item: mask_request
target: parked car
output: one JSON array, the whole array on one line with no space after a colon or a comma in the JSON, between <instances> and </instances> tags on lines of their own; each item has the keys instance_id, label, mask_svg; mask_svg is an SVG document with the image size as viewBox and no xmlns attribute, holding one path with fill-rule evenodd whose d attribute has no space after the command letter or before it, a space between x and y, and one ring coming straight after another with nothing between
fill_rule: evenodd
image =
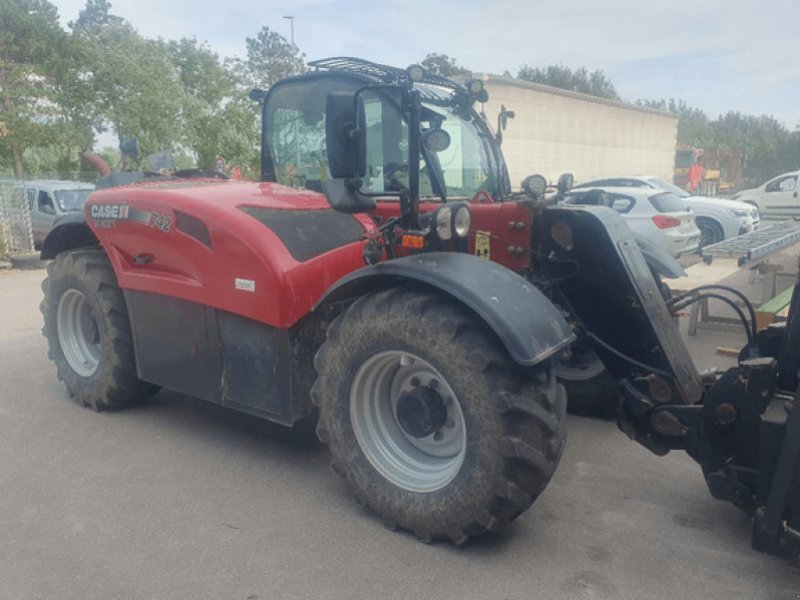
<instances>
[{"instance_id":1,"label":"parked car","mask_svg":"<svg viewBox=\"0 0 800 600\"><path fill-rule=\"evenodd\" d=\"M733 199L757 206L761 212L782 216L800 216L800 189L798 182L800 171L795 171L780 175L768 181L757 188L745 190L736 194Z\"/></svg>"},{"instance_id":2,"label":"parked car","mask_svg":"<svg viewBox=\"0 0 800 600\"><path fill-rule=\"evenodd\" d=\"M82 211L89 194L94 190L94 184L82 182L50 180L33 180L25 183L25 192L28 205L31 215L31 221L35 248L38 249L49 231L52 229L56 217L69 213Z\"/></svg>"},{"instance_id":3,"label":"parked car","mask_svg":"<svg viewBox=\"0 0 800 600\"><path fill-rule=\"evenodd\" d=\"M674 257L697 250L699 246L701 233L695 223L695 215L682 198L670 192L645 188L627 187L597 187L589 189L581 187L574 188L564 196L564 204L606 204L621 215L633 232L653 241L665 249ZM605 192L604 196L597 192Z\"/></svg>"},{"instance_id":4,"label":"parked car","mask_svg":"<svg viewBox=\"0 0 800 600\"><path fill-rule=\"evenodd\" d=\"M624 176L599 179L582 183L574 187L583 189L593 187L602 188L608 186L642 188L671 192L684 199L696 215L696 224L701 232L701 247L754 231L760 222L760 212L757 206L734 200L691 195L686 191L664 179L652 176Z\"/></svg>"}]
</instances>

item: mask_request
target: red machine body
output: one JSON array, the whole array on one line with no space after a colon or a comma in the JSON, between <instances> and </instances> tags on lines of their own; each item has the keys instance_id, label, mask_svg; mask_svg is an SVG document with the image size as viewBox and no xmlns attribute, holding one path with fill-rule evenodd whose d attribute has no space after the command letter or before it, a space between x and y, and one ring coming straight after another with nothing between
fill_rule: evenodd
<instances>
[{"instance_id":1,"label":"red machine body","mask_svg":"<svg viewBox=\"0 0 800 600\"><path fill-rule=\"evenodd\" d=\"M85 207L85 219L109 255L121 288L170 296L238 314L280 329L287 329L310 312L314 304L335 281L363 265L363 235L376 228L367 216L335 214L321 194L269 183L193 180L141 183L132 186L95 191ZM330 220L331 224L351 221L358 226L349 228L350 242L332 248L306 261L298 260L278 233L255 218L252 214L273 214L281 211L302 212ZM312 225L306 235L334 233L316 230ZM342 237L333 235L332 239L339 243ZM305 221L299 214L300 229Z\"/></svg>"},{"instance_id":2,"label":"red machine body","mask_svg":"<svg viewBox=\"0 0 800 600\"><path fill-rule=\"evenodd\" d=\"M531 201L481 202L474 200L470 203L471 220L472 224L468 239L468 252L485 259L490 260L521 274L529 272L531 267L531 227L533 222L532 213L533 207ZM382 224L389 218L400 216L399 201L379 201L374 214ZM438 202L422 202L419 207L420 213L431 213L442 205ZM399 249L397 254L402 256L403 250ZM480 194L475 198L482 198Z\"/></svg>"}]
</instances>

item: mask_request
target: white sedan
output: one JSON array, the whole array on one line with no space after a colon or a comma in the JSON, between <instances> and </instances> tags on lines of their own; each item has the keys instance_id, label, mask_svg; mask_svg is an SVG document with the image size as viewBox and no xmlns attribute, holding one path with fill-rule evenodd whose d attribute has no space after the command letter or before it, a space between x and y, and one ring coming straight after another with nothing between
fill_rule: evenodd
<instances>
[{"instance_id":1,"label":"white sedan","mask_svg":"<svg viewBox=\"0 0 800 600\"><path fill-rule=\"evenodd\" d=\"M626 221L631 230L654 242L675 257L697 250L700 242L701 233L695 223L695 215L682 199L673 193L657 190L627 187L595 187L588 189L581 187L570 190L564 197L563 204L605 204L620 214ZM605 199L597 192L601 191L605 193Z\"/></svg>"},{"instance_id":2,"label":"white sedan","mask_svg":"<svg viewBox=\"0 0 800 600\"><path fill-rule=\"evenodd\" d=\"M753 203L747 203L733 200L691 195L677 186L661 178L650 176L622 176L598 179L581 183L572 189L616 187L630 187L671 192L684 199L696 214L696 223L701 232L701 247L712 244L753 231L761 221L758 207Z\"/></svg>"}]
</instances>

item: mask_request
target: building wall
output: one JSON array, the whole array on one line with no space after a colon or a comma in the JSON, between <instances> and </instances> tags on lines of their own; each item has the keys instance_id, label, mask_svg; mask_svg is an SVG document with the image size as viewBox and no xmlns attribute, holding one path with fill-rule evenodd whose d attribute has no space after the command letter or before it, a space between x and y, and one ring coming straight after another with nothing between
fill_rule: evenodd
<instances>
[{"instance_id":1,"label":"building wall","mask_svg":"<svg viewBox=\"0 0 800 600\"><path fill-rule=\"evenodd\" d=\"M501 105L515 112L515 118L509 121L504 136L503 147L513 188L518 189L523 178L534 173L540 173L553 183L562 172L572 172L576 182L609 175L655 175L672 181L677 137L677 117L668 114L509 78L490 76L484 77L490 98L483 108L494 128Z\"/></svg>"}]
</instances>

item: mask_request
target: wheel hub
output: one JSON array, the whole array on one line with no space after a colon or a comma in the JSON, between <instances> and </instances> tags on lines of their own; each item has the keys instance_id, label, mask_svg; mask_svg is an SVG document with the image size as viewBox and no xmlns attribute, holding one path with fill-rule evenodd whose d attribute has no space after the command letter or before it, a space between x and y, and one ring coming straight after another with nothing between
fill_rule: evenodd
<instances>
[{"instance_id":1,"label":"wheel hub","mask_svg":"<svg viewBox=\"0 0 800 600\"><path fill-rule=\"evenodd\" d=\"M457 396L445 378L431 364L421 357L406 351L389 350L378 353L364 361L355 374L350 391L350 417L356 439L365 457L385 479L406 490L421 493L432 492L442 488L455 478L461 467L466 453L467 437L464 417Z\"/></svg>"},{"instance_id":2,"label":"wheel hub","mask_svg":"<svg viewBox=\"0 0 800 600\"><path fill-rule=\"evenodd\" d=\"M56 321L59 341L64 357L70 366L79 376L88 377L95 373L98 368L102 352L99 336L98 324L92 312L91 306L84 295L76 289L68 289L60 298L57 310Z\"/></svg>"},{"instance_id":3,"label":"wheel hub","mask_svg":"<svg viewBox=\"0 0 800 600\"><path fill-rule=\"evenodd\" d=\"M396 411L399 424L405 433L417 439L424 438L436 432L445 425L447 418L447 409L441 396L437 391L427 386L419 386L413 391L402 395L398 402Z\"/></svg>"}]
</instances>

